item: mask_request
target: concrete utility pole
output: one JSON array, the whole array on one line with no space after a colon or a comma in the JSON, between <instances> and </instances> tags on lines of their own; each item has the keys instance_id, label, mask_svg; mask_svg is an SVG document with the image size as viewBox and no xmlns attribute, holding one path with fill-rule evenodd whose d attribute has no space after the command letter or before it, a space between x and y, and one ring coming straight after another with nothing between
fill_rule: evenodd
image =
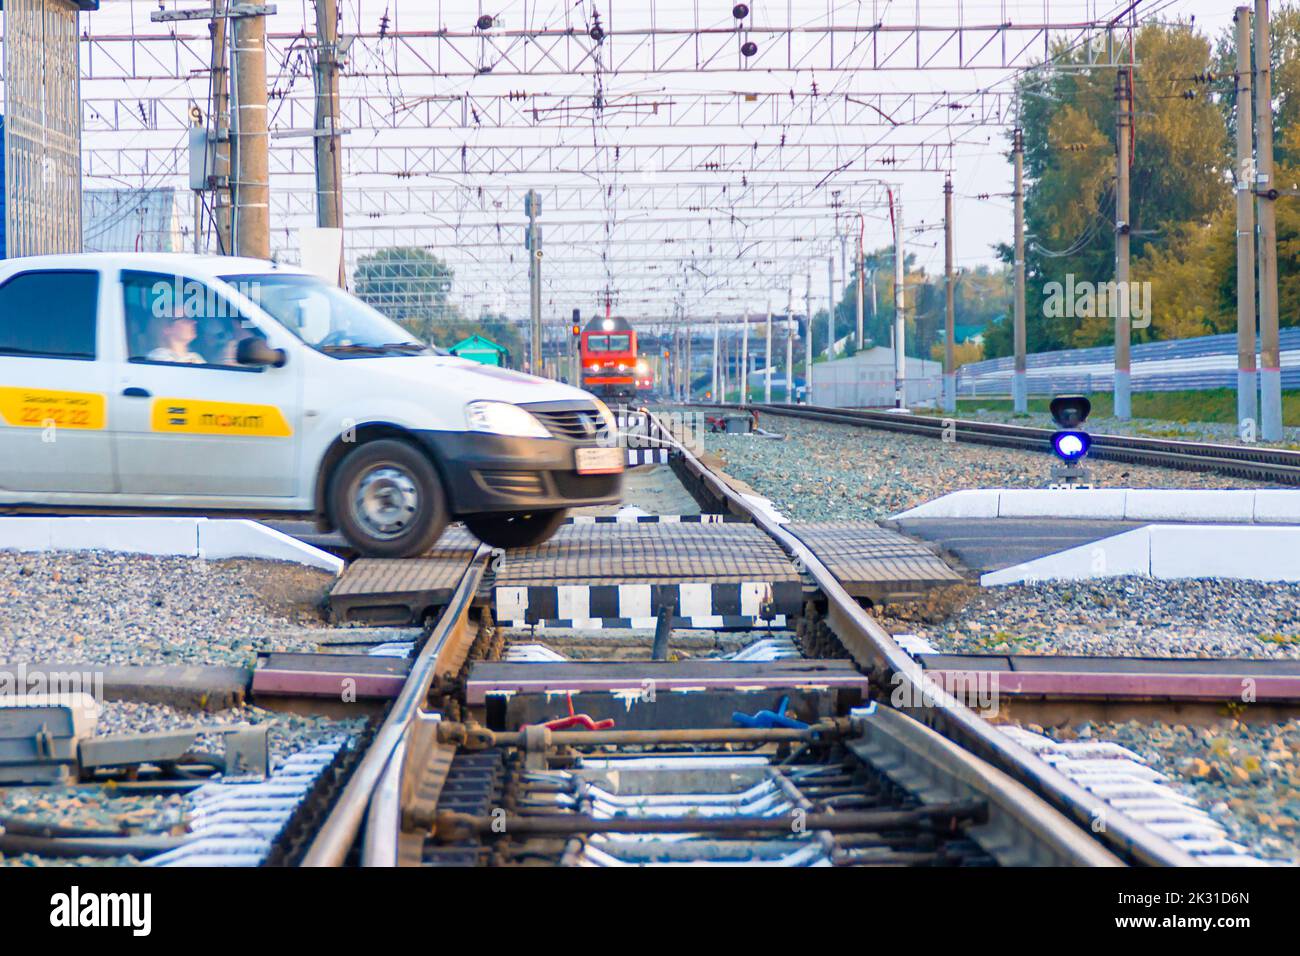
<instances>
[{"instance_id":1,"label":"concrete utility pole","mask_svg":"<svg viewBox=\"0 0 1300 956\"><path fill-rule=\"evenodd\" d=\"M740 404L745 405L749 403L748 386L749 362L749 337L750 313L747 305L744 311L744 323L742 335L741 358L741 367L739 380L740 388Z\"/></svg>"},{"instance_id":2,"label":"concrete utility pole","mask_svg":"<svg viewBox=\"0 0 1300 956\"><path fill-rule=\"evenodd\" d=\"M772 331L773 317L771 299L769 295L767 310L765 345L765 363L764 404L770 404L772 396Z\"/></svg>"},{"instance_id":3,"label":"concrete utility pole","mask_svg":"<svg viewBox=\"0 0 1300 956\"><path fill-rule=\"evenodd\" d=\"M689 402L692 397L692 361L693 357L692 350L692 327L688 320L684 330L685 343L684 384L684 400Z\"/></svg>"},{"instance_id":4,"label":"concrete utility pole","mask_svg":"<svg viewBox=\"0 0 1300 956\"><path fill-rule=\"evenodd\" d=\"M1249 7L1240 7L1235 10L1237 125L1236 151L1237 167L1235 179L1237 230L1237 313L1238 351L1237 412L1239 435L1258 434L1256 358L1257 319L1256 315L1253 187L1254 183L1251 45L1251 11Z\"/></svg>"},{"instance_id":5,"label":"concrete utility pole","mask_svg":"<svg viewBox=\"0 0 1300 956\"><path fill-rule=\"evenodd\" d=\"M835 266L834 255L830 254L828 258L828 277L829 283L828 306L826 358L830 360L834 358L835 323L836 302L835 291Z\"/></svg>"},{"instance_id":6,"label":"concrete utility pole","mask_svg":"<svg viewBox=\"0 0 1300 956\"><path fill-rule=\"evenodd\" d=\"M805 339L805 404L813 405L813 358L812 335L813 323L812 274L810 269L807 275Z\"/></svg>"},{"instance_id":7,"label":"concrete utility pole","mask_svg":"<svg viewBox=\"0 0 1300 956\"><path fill-rule=\"evenodd\" d=\"M895 263L894 298L895 312L894 335L895 395L895 408L902 408L906 406L905 305L905 253L903 235L903 223L901 195L894 200Z\"/></svg>"},{"instance_id":8,"label":"concrete utility pole","mask_svg":"<svg viewBox=\"0 0 1300 956\"><path fill-rule=\"evenodd\" d=\"M262 259L270 259L269 188L269 149L267 108L266 33L265 15L260 14L240 14L235 17L233 50L235 78L235 114L234 247L236 255Z\"/></svg>"},{"instance_id":9,"label":"concrete utility pole","mask_svg":"<svg viewBox=\"0 0 1300 956\"><path fill-rule=\"evenodd\" d=\"M536 219L541 214L541 197L536 191L530 189L525 197L525 212L528 218L527 246L529 253L531 351L530 373L540 376L542 371L541 316L541 281L542 235ZM607 296L606 303L606 312L608 317L609 301Z\"/></svg>"},{"instance_id":10,"label":"concrete utility pole","mask_svg":"<svg viewBox=\"0 0 1300 956\"><path fill-rule=\"evenodd\" d=\"M1256 188L1259 229L1258 263L1260 347L1260 438L1266 441L1279 441L1283 438L1282 423L1275 200L1278 195L1274 181L1271 81L1271 44L1268 0L1255 0L1255 89L1257 158L1256 163Z\"/></svg>"},{"instance_id":11,"label":"concrete utility pole","mask_svg":"<svg viewBox=\"0 0 1300 956\"><path fill-rule=\"evenodd\" d=\"M671 379L670 395L676 400L680 400L681 396L680 382L681 336L680 328L674 325L672 332L672 343L670 353L669 372ZM678 314L673 318L679 318Z\"/></svg>"},{"instance_id":12,"label":"concrete utility pole","mask_svg":"<svg viewBox=\"0 0 1300 956\"><path fill-rule=\"evenodd\" d=\"M229 72L227 64L227 19L220 16L210 21L211 52L210 63L211 111L209 126L213 140L212 149L213 213L219 254L233 255L231 189L231 157L229 91Z\"/></svg>"},{"instance_id":13,"label":"concrete utility pole","mask_svg":"<svg viewBox=\"0 0 1300 956\"><path fill-rule=\"evenodd\" d=\"M711 382L711 397L714 403L720 403L719 383L720 379L719 344L719 316L715 312L715 320L713 326L712 375Z\"/></svg>"},{"instance_id":14,"label":"concrete utility pole","mask_svg":"<svg viewBox=\"0 0 1300 956\"><path fill-rule=\"evenodd\" d=\"M316 10L317 36L315 69L316 97L314 135L317 223L318 227L343 229L341 144L339 128L339 60L337 26L338 19L337 0L315 0ZM345 267L340 257L340 287L346 284Z\"/></svg>"},{"instance_id":15,"label":"concrete utility pole","mask_svg":"<svg viewBox=\"0 0 1300 956\"><path fill-rule=\"evenodd\" d=\"M1013 272L1014 276L1013 323L1014 368L1012 382L1013 410L1019 414L1027 411L1027 388L1026 357L1027 341L1026 330L1024 222L1023 155L1023 131L1017 127L1013 132L1014 200L1014 235Z\"/></svg>"},{"instance_id":16,"label":"concrete utility pole","mask_svg":"<svg viewBox=\"0 0 1300 956\"><path fill-rule=\"evenodd\" d=\"M945 278L945 338L943 380L943 409L948 412L955 412L956 390L955 345L955 302L953 248L953 189L950 174L945 177L944 190Z\"/></svg>"},{"instance_id":17,"label":"concrete utility pole","mask_svg":"<svg viewBox=\"0 0 1300 956\"><path fill-rule=\"evenodd\" d=\"M1130 93L1131 75L1127 67L1120 67L1117 72L1116 99L1117 151L1116 221L1115 226L1115 280L1117 288L1114 358L1114 417L1125 421L1131 417L1130 347L1131 331L1129 281L1130 271L1130 201L1131 97Z\"/></svg>"},{"instance_id":18,"label":"concrete utility pole","mask_svg":"<svg viewBox=\"0 0 1300 956\"><path fill-rule=\"evenodd\" d=\"M793 367L793 345L795 326L793 313L794 301L793 275L789 280L789 291L786 315L786 339L785 343L786 349L785 365L786 375L785 401L791 404L795 403Z\"/></svg>"},{"instance_id":19,"label":"concrete utility pole","mask_svg":"<svg viewBox=\"0 0 1300 956\"><path fill-rule=\"evenodd\" d=\"M856 349L861 350L864 345L864 308L865 258L863 244L863 232L865 228L865 222L860 216L860 230L858 242L857 271L856 322ZM873 297L874 295L874 269L873 271ZM875 313L873 305L873 319Z\"/></svg>"}]
</instances>

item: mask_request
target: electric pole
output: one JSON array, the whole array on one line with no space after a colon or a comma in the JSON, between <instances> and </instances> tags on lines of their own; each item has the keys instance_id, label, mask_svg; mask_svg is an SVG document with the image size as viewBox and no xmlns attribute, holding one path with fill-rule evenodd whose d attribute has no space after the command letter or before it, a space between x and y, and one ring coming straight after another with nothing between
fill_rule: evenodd
<instances>
[{"instance_id":1,"label":"electric pole","mask_svg":"<svg viewBox=\"0 0 1300 956\"><path fill-rule=\"evenodd\" d=\"M828 302L827 336L826 357L828 361L834 358L835 320L836 303L835 290L835 265L833 253L827 258L829 287Z\"/></svg>"},{"instance_id":2,"label":"electric pole","mask_svg":"<svg viewBox=\"0 0 1300 956\"><path fill-rule=\"evenodd\" d=\"M742 334L740 384L740 404L745 405L749 404L748 385L749 363L749 352L750 312L747 305L744 311L744 325Z\"/></svg>"},{"instance_id":3,"label":"electric pole","mask_svg":"<svg viewBox=\"0 0 1300 956\"><path fill-rule=\"evenodd\" d=\"M339 127L339 58L337 28L338 21L337 0L315 0L317 32L315 71L316 97L313 137L315 160L317 225L322 228L343 228L341 145ZM346 284L345 267L341 256L339 282L341 287Z\"/></svg>"},{"instance_id":4,"label":"electric pole","mask_svg":"<svg viewBox=\"0 0 1300 956\"><path fill-rule=\"evenodd\" d=\"M785 325L786 329L786 353L785 362L786 376L785 399L788 404L795 404L793 372L793 355L794 321L793 313L794 301L794 295L793 276L789 276L789 291Z\"/></svg>"},{"instance_id":5,"label":"electric pole","mask_svg":"<svg viewBox=\"0 0 1300 956\"><path fill-rule=\"evenodd\" d=\"M953 189L950 174L945 177L944 190L945 292L945 337L943 379L943 409L948 412L955 411L956 392L955 381L955 323L953 241Z\"/></svg>"},{"instance_id":6,"label":"electric pole","mask_svg":"<svg viewBox=\"0 0 1300 956\"><path fill-rule=\"evenodd\" d=\"M1280 441L1282 437L1282 421L1275 202L1277 195L1274 173L1271 86L1271 46L1269 0L1256 0L1255 17L1255 89L1257 158L1256 163L1256 189L1259 230L1258 264L1260 347L1260 437L1265 441Z\"/></svg>"},{"instance_id":7,"label":"electric pole","mask_svg":"<svg viewBox=\"0 0 1300 956\"><path fill-rule=\"evenodd\" d=\"M812 336L813 322L812 275L810 267L807 276L805 337L805 403L809 405L813 404L813 357Z\"/></svg>"},{"instance_id":8,"label":"electric pole","mask_svg":"<svg viewBox=\"0 0 1300 956\"><path fill-rule=\"evenodd\" d=\"M857 272L856 325L856 349L861 350L864 345L864 306L865 258L863 246L863 232L865 228L865 222L860 216L860 231L858 241ZM873 296L874 294L874 280L873 282Z\"/></svg>"},{"instance_id":9,"label":"electric pole","mask_svg":"<svg viewBox=\"0 0 1300 956\"><path fill-rule=\"evenodd\" d=\"M258 13L235 12L234 39L235 99L235 116L234 247L236 255L261 259L270 259L269 188L269 150L267 106L266 35L265 15Z\"/></svg>"},{"instance_id":10,"label":"electric pole","mask_svg":"<svg viewBox=\"0 0 1300 956\"><path fill-rule=\"evenodd\" d=\"M688 319L684 330L685 342L684 391L686 401L690 401L692 397L692 362L693 358L692 345L692 327Z\"/></svg>"},{"instance_id":11,"label":"electric pole","mask_svg":"<svg viewBox=\"0 0 1300 956\"><path fill-rule=\"evenodd\" d=\"M1027 363L1026 358L1027 342L1026 329L1023 165L1023 130L1017 127L1013 132L1014 202L1014 234L1013 271L1014 275L1013 328L1014 363L1012 386L1014 412L1021 413L1027 412Z\"/></svg>"},{"instance_id":12,"label":"electric pole","mask_svg":"<svg viewBox=\"0 0 1300 956\"><path fill-rule=\"evenodd\" d=\"M1239 436L1254 436L1258 430L1256 363L1256 340L1257 332L1255 287L1253 127L1251 60L1251 12L1249 7L1238 7L1235 12L1237 124L1236 150L1237 168L1235 177L1237 246L1237 316L1238 348L1237 411Z\"/></svg>"},{"instance_id":13,"label":"electric pole","mask_svg":"<svg viewBox=\"0 0 1300 956\"><path fill-rule=\"evenodd\" d=\"M231 192L231 153L229 99L229 74L227 55L227 21L225 16L216 16L209 24L211 43L210 71L211 109L209 128L213 137L212 150L213 215L219 254L233 255Z\"/></svg>"},{"instance_id":14,"label":"electric pole","mask_svg":"<svg viewBox=\"0 0 1300 956\"><path fill-rule=\"evenodd\" d=\"M1114 417L1127 421L1131 416L1130 348L1131 331L1129 279L1130 273L1130 202L1131 96L1130 92L1131 76L1127 67L1118 68L1116 89L1117 159L1116 217L1115 230L1115 280L1118 291L1115 321L1114 372Z\"/></svg>"},{"instance_id":15,"label":"electric pole","mask_svg":"<svg viewBox=\"0 0 1300 956\"><path fill-rule=\"evenodd\" d=\"M767 309L767 316L765 342L765 367L764 404L771 404L772 388L772 333L773 317L771 299L769 294Z\"/></svg>"},{"instance_id":16,"label":"electric pole","mask_svg":"<svg viewBox=\"0 0 1300 956\"><path fill-rule=\"evenodd\" d=\"M711 397L714 403L720 403L719 392L720 371L719 350L719 316L716 312L713 327L712 376L711 383Z\"/></svg>"},{"instance_id":17,"label":"electric pole","mask_svg":"<svg viewBox=\"0 0 1300 956\"><path fill-rule=\"evenodd\" d=\"M541 313L541 281L542 235L536 219L541 214L541 198L539 193L530 189L525 197L525 212L528 218L527 246L529 254L530 312L531 338L531 355L530 372L539 377L542 373ZM608 318L609 310L609 299L607 295L606 302L606 313Z\"/></svg>"},{"instance_id":18,"label":"electric pole","mask_svg":"<svg viewBox=\"0 0 1300 956\"><path fill-rule=\"evenodd\" d=\"M903 408L906 404L905 389L906 385L905 326L905 258L901 196L893 201L894 216L895 264L894 298L895 314L894 349L895 381L895 408Z\"/></svg>"}]
</instances>

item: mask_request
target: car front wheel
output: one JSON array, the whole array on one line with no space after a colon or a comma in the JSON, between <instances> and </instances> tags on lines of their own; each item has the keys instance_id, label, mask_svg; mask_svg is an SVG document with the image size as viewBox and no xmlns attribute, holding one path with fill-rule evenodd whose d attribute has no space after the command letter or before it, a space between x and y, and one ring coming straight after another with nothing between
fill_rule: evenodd
<instances>
[{"instance_id":1,"label":"car front wheel","mask_svg":"<svg viewBox=\"0 0 1300 956\"><path fill-rule=\"evenodd\" d=\"M532 512L508 513L465 519L465 524L469 531L489 546L505 549L523 548L538 545L549 539L565 521L568 509L558 509Z\"/></svg>"},{"instance_id":2,"label":"car front wheel","mask_svg":"<svg viewBox=\"0 0 1300 956\"><path fill-rule=\"evenodd\" d=\"M330 484L328 504L335 523L349 543L366 556L393 558L414 556L428 551L444 531L448 522L448 510L442 486L434 466L419 450L401 440L382 439L361 445L347 455L336 469Z\"/></svg>"}]
</instances>

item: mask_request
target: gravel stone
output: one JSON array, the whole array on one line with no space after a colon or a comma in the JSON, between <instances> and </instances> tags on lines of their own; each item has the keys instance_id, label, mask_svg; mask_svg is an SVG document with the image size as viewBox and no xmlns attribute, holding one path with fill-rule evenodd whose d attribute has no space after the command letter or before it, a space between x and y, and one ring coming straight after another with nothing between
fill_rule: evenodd
<instances>
[{"instance_id":1,"label":"gravel stone","mask_svg":"<svg viewBox=\"0 0 1300 956\"><path fill-rule=\"evenodd\" d=\"M35 822L109 829L125 829L138 834L184 834L187 825L185 794L143 795L125 793L107 785L90 786L0 787L0 817L11 816ZM160 705L124 702L102 702L95 735L160 731L202 725L267 724L272 772L290 756L324 739L341 735L356 737L365 729L366 718L342 720L274 712L246 705L212 714L186 711ZM133 865L140 862L131 857L54 859L25 854L7 857L0 852L0 866ZM200 735L194 749L199 752L220 753L222 736Z\"/></svg>"},{"instance_id":2,"label":"gravel stone","mask_svg":"<svg viewBox=\"0 0 1300 956\"><path fill-rule=\"evenodd\" d=\"M1300 862L1300 718L1280 723L1247 723L1227 718L1208 728L1158 722L1086 723L1072 728L1077 736L1086 731L1096 739L1118 743L1141 755L1155 769L1170 776L1172 785L1195 797L1204 809L1229 831L1230 838L1266 859Z\"/></svg>"},{"instance_id":3,"label":"gravel stone","mask_svg":"<svg viewBox=\"0 0 1300 956\"><path fill-rule=\"evenodd\" d=\"M1232 658L1300 658L1300 585L1214 579L1162 580L1140 577L1123 577L1086 581L1011 585L974 591L971 600L936 623L889 615L899 613L889 608L882 620L893 633L915 633L941 652L1070 655Z\"/></svg>"},{"instance_id":4,"label":"gravel stone","mask_svg":"<svg viewBox=\"0 0 1300 956\"><path fill-rule=\"evenodd\" d=\"M249 666L261 650L311 650L313 645L290 631L324 623L322 607L332 574L292 563L244 559L219 561L86 551L41 553L0 551L0 663L27 662L146 664L222 664Z\"/></svg>"},{"instance_id":5,"label":"gravel stone","mask_svg":"<svg viewBox=\"0 0 1300 956\"><path fill-rule=\"evenodd\" d=\"M724 470L772 500L776 509L794 521L879 520L951 492L973 488L1045 488L1053 459L1047 451L1037 453L879 431L865 428L769 415L761 420L762 427L785 435L784 441L753 436L704 433L705 449L720 458ZM1266 485L1220 475L1099 461L1088 464L1099 487L1165 488L1252 488Z\"/></svg>"}]
</instances>

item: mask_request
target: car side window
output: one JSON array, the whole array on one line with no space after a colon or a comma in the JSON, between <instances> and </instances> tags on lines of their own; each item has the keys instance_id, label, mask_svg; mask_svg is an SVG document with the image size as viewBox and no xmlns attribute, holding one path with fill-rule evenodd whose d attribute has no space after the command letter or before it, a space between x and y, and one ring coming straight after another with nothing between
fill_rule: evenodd
<instances>
[{"instance_id":1,"label":"car side window","mask_svg":"<svg viewBox=\"0 0 1300 956\"><path fill-rule=\"evenodd\" d=\"M134 363L191 365L196 367L261 372L262 367L238 364L237 352L240 341L247 338L265 338L264 333L210 286L197 280L157 273L123 271L122 276L125 326L129 361Z\"/></svg>"},{"instance_id":2,"label":"car side window","mask_svg":"<svg viewBox=\"0 0 1300 956\"><path fill-rule=\"evenodd\" d=\"M96 356L96 332L99 277L97 272L77 270L45 270L19 273L0 285L0 355L83 360L93 360Z\"/></svg>"}]
</instances>

